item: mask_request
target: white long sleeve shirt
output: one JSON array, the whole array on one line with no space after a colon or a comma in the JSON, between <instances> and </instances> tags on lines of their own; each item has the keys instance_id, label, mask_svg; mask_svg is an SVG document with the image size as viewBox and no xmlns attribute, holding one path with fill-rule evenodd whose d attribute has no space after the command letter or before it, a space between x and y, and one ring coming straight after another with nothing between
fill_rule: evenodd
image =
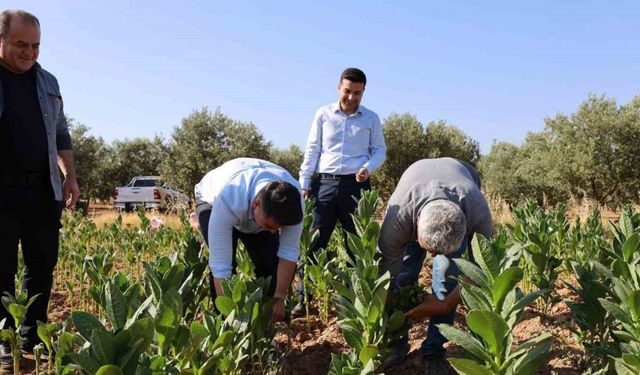
<instances>
[{"instance_id":1,"label":"white long sleeve shirt","mask_svg":"<svg viewBox=\"0 0 640 375\"><path fill-rule=\"evenodd\" d=\"M304 159L300 169L299 179L302 189L309 189L312 177L315 172L341 175L354 174L362 167L366 168L371 175L384 162L386 149L381 122L377 114L361 105L353 115L345 115L340 109L339 103L337 102L322 107L317 110L311 126L304 155Z\"/></svg>"},{"instance_id":2,"label":"white long sleeve shirt","mask_svg":"<svg viewBox=\"0 0 640 375\"><path fill-rule=\"evenodd\" d=\"M252 205L259 191L270 182L280 180L290 183L299 189L300 185L291 174L278 165L263 160L250 158L238 158L227 162L206 174L201 181L195 187L195 198L211 204L212 210L208 227L209 257L209 266L215 278L226 278L231 277L233 256L232 245L232 228L245 233L258 233L261 229L254 221ZM280 229L280 236L278 257L293 262L297 262L300 252L299 243L302 230L302 223L292 226L285 226ZM300 207L304 208L304 202Z\"/></svg>"}]
</instances>

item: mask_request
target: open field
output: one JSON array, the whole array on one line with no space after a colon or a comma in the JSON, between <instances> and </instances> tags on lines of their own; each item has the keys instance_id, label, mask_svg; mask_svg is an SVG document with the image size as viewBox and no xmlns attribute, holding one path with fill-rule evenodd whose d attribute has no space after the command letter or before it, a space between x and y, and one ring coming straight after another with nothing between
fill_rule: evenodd
<instances>
[{"instance_id":1,"label":"open field","mask_svg":"<svg viewBox=\"0 0 640 375\"><path fill-rule=\"evenodd\" d=\"M185 219L177 216L158 216L166 225L155 228L152 224L157 215L153 212L141 217L138 213L121 215L107 209L95 208L88 220L77 215L65 215L61 240L60 257L50 307L49 321L60 323L53 335L54 342L70 334L77 343L67 349L104 364L104 359L90 348L98 346L74 311L86 311L104 324L104 330L114 335L127 330L124 318L148 324L152 334L140 356L152 360L164 359L162 370L156 373L168 373L172 369L204 368L207 358L222 366L220 357L229 357L238 361L240 368L225 373L337 374L332 368L332 354L344 356L353 352L353 342L346 341L342 332L346 311L333 300L341 293L331 287L346 273L357 272L358 267L341 268L340 264L329 261L322 266L326 269L328 306L320 297L310 304L310 315L266 328L248 317L249 327L274 339L268 342L247 338L247 332L229 326L229 341L222 355L211 346L221 332L213 332L214 322L224 328L224 316L215 314L208 296L208 278L206 270L206 250L201 247L199 235L192 231ZM525 250L521 249L515 266L523 270L525 276L516 286L526 294L540 290L540 283L547 282L549 293L525 306L509 334L513 347L549 332L549 348L535 374L581 374L586 371L603 369L602 357L584 348L599 342L600 336L590 336L570 305L584 303L584 278L575 270L589 265L590 259L607 263L608 252L616 253L615 236L605 230L608 219L620 214L606 211L598 220L588 222L588 208L574 208L561 218L551 212L530 207L511 215L494 213L500 222L513 227L499 233L493 246L504 250L529 239L515 235L519 231L533 230L544 222L557 228L549 232L548 262L557 256L560 261L552 268L546 267L539 272L528 263ZM421 374L424 367L419 347L426 334L427 322L416 322L410 329L410 352L404 364L385 369L376 366L376 372L391 374ZM259 290L251 279L252 268L246 255L239 257L237 286L241 284L249 291ZM455 326L467 332L466 317L473 308L458 306ZM464 346L451 342L447 344L449 358L467 357ZM418 282L427 289L430 285L430 265L428 257ZM62 350L57 365L80 363L78 358ZM246 294L235 303L239 320L245 306L251 305ZM22 360L23 373L36 373L28 357ZM605 334L605 344L615 351L616 342L608 329ZM251 342L248 350L233 345L240 336ZM309 289L320 294L318 280L307 280ZM584 213L581 227L575 227L572 215ZM329 247L340 254L342 242L335 238ZM603 285L612 282L592 269L593 275ZM621 329L610 314L602 322ZM619 296L610 291L602 297L615 301ZM198 328L192 322L206 323L206 334ZM586 242L596 242L600 248L587 247ZM517 227L533 217L527 228ZM378 343L381 356L386 343ZM609 275L619 281L624 275ZM242 350L252 360L242 359ZM631 232L640 233L640 224ZM200 343L195 353L192 343ZM379 364L382 357L376 357L374 363ZM286 301L290 308L296 301ZM380 315L381 322L390 316ZM623 308L626 304L623 298L620 303Z\"/></svg>"}]
</instances>

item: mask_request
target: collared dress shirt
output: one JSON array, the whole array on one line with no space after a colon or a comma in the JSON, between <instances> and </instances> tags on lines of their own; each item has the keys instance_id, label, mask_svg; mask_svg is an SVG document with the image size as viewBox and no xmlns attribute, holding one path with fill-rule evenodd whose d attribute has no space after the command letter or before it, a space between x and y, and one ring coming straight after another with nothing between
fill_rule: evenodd
<instances>
[{"instance_id":1,"label":"collared dress shirt","mask_svg":"<svg viewBox=\"0 0 640 375\"><path fill-rule=\"evenodd\" d=\"M209 265L214 278L227 278L231 276L233 269L232 229L247 233L256 233L262 230L254 220L252 205L259 191L270 182L280 180L290 183L299 189L300 185L290 173L278 165L260 159L246 158L238 158L227 162L206 174L201 181L195 187L195 197L211 205L212 209L208 227L209 259ZM297 262L300 252L299 243L302 230L302 223L292 226L284 226L280 230L278 257L293 262ZM304 208L304 203L300 206Z\"/></svg>"},{"instance_id":2,"label":"collared dress shirt","mask_svg":"<svg viewBox=\"0 0 640 375\"><path fill-rule=\"evenodd\" d=\"M312 123L308 138L303 161L300 171L299 179L302 189L309 190L312 177L315 172L342 175L353 174L363 167L371 174L382 164L385 159L386 146L384 140L381 122L377 114L361 105L353 115L347 115L340 110L339 102L321 107L317 110Z\"/></svg>"}]
</instances>

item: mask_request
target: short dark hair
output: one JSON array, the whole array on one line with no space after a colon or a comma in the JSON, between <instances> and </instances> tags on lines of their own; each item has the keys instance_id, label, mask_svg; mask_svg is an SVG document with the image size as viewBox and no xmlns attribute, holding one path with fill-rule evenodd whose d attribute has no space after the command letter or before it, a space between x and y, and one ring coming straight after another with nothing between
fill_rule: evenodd
<instances>
[{"instance_id":1,"label":"short dark hair","mask_svg":"<svg viewBox=\"0 0 640 375\"><path fill-rule=\"evenodd\" d=\"M24 22L29 23L35 26L40 27L39 19L32 14L23 10L4 10L0 15L0 37L6 36L9 32L11 22L14 17L21 19Z\"/></svg>"},{"instance_id":2,"label":"short dark hair","mask_svg":"<svg viewBox=\"0 0 640 375\"><path fill-rule=\"evenodd\" d=\"M366 77L365 73L361 70L357 68L346 68L342 73L340 77L340 81L341 83L343 79L346 79L352 82L357 83L363 83L366 87Z\"/></svg>"},{"instance_id":3,"label":"short dark hair","mask_svg":"<svg viewBox=\"0 0 640 375\"><path fill-rule=\"evenodd\" d=\"M303 217L300 191L294 185L281 180L269 182L258 194L257 197L260 200L262 209L266 217L272 218L280 225L284 226L295 225L301 222Z\"/></svg>"}]
</instances>

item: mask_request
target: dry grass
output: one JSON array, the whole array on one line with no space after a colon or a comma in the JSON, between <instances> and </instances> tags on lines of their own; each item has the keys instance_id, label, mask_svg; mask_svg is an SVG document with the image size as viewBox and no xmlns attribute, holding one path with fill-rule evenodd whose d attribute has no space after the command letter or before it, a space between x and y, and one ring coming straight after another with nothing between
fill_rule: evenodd
<instances>
[{"instance_id":1,"label":"dry grass","mask_svg":"<svg viewBox=\"0 0 640 375\"><path fill-rule=\"evenodd\" d=\"M89 216L99 228L104 227L116 221L118 216L122 216L123 225L137 227L140 223L137 213L129 213L119 212L115 210L97 210L93 211L90 209ZM178 229L181 225L179 217L174 214L162 214L152 211L148 211L145 216L150 220L156 219L162 221L164 226L174 229Z\"/></svg>"},{"instance_id":2,"label":"dry grass","mask_svg":"<svg viewBox=\"0 0 640 375\"><path fill-rule=\"evenodd\" d=\"M568 220L573 225L576 217L580 217L581 221L584 222L595 207L599 207L598 203L588 199L579 200L571 199L566 202ZM493 220L495 224L513 224L513 218L512 211L508 204L501 198L494 196L488 196L487 199L492 215ZM602 224L606 227L609 221L616 223L620 214L620 210L614 210L600 206ZM635 209L636 213L640 211L640 206L636 205Z\"/></svg>"},{"instance_id":3,"label":"dry grass","mask_svg":"<svg viewBox=\"0 0 640 375\"><path fill-rule=\"evenodd\" d=\"M512 224L514 223L513 216L510 208L506 201L499 197L495 196L487 196L487 202L489 206L494 224L502 224L500 225Z\"/></svg>"}]
</instances>

